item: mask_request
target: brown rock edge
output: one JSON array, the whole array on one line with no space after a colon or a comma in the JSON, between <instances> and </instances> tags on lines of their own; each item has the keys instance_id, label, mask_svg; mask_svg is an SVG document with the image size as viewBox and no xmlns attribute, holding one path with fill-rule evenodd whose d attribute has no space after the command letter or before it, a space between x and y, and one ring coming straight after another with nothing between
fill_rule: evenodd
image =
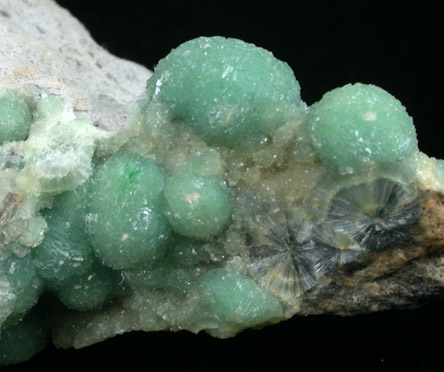
<instances>
[{"instance_id":1,"label":"brown rock edge","mask_svg":"<svg viewBox=\"0 0 444 372\"><path fill-rule=\"evenodd\" d=\"M305 295L301 307L301 315L332 313L345 316L401 308L416 308L433 299L444 296L444 195L438 192L426 191L422 199L420 220L412 242L403 247L395 247L391 249L366 255L335 273L323 283L314 291Z\"/></svg>"}]
</instances>

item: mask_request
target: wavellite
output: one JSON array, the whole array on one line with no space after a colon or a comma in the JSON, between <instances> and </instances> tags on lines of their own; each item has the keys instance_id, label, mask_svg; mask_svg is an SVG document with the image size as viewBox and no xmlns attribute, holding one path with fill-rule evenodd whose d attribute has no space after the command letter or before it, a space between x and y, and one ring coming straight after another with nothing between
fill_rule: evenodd
<instances>
[{"instance_id":1,"label":"wavellite","mask_svg":"<svg viewBox=\"0 0 444 372\"><path fill-rule=\"evenodd\" d=\"M442 163L419 152L413 120L394 96L375 85L352 83L326 93L320 101L308 107L301 99L300 86L291 68L268 51L237 39L218 37L199 37L180 45L159 62L145 89L132 92L133 103L125 114L104 115L104 124L74 97L37 85L28 84L0 87L0 364L8 365L26 360L43 348L50 330L57 347L82 347L132 329L206 331L217 337L229 337L249 327L259 328L299 314L334 312L348 314L387 307L387 302L407 306L414 296L398 295L389 282L371 293L359 289L368 282L381 283L397 276L413 278L409 261L427 262L430 247L443 247L439 203L444 187ZM427 297L435 288L425 286L417 297ZM62 312L48 316L47 302ZM90 104L100 106L101 97Z\"/></svg>"},{"instance_id":2,"label":"wavellite","mask_svg":"<svg viewBox=\"0 0 444 372\"><path fill-rule=\"evenodd\" d=\"M32 119L30 109L24 99L16 96L10 93L2 94L0 101L0 142L23 140L27 137L28 132Z\"/></svg>"}]
</instances>

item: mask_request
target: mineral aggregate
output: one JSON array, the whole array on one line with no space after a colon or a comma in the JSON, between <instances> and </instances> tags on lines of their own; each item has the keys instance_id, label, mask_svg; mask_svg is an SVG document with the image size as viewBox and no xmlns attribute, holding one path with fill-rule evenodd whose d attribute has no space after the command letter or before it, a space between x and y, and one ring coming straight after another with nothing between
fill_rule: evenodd
<instances>
[{"instance_id":1,"label":"mineral aggregate","mask_svg":"<svg viewBox=\"0 0 444 372\"><path fill-rule=\"evenodd\" d=\"M419 306L423 300L443 293L444 163L419 152L413 120L399 101L378 86L357 83L334 89L309 108L301 99L299 85L290 67L267 51L239 40L221 37L201 37L182 44L160 61L152 76L141 67L114 58L94 44L78 23L51 1L41 0L34 11L54 17L34 42L21 40L19 11L29 12L24 2L11 0L0 18L0 59L8 74L0 73L0 364L7 365L25 361L43 348L49 336L58 348L84 347L129 330L174 330L205 331L216 337L230 337L247 328L259 328L299 315L326 313L349 315L393 308ZM34 59L33 73L19 74L27 55L41 55L40 48L57 48L66 38L85 55L77 63L61 49L58 61ZM53 28L54 19L62 19L76 31L66 36ZM70 86L66 77L67 71L78 77L76 86ZM32 22L22 26L33 35L36 27ZM19 44L18 52L10 55L4 51Z\"/></svg>"},{"instance_id":2,"label":"mineral aggregate","mask_svg":"<svg viewBox=\"0 0 444 372\"><path fill-rule=\"evenodd\" d=\"M418 151L416 134L412 119L398 100L379 87L357 83L335 89L325 94L319 102L311 106L308 124L314 146L321 161L328 167L335 168L346 172L370 162L377 164L391 163L406 160L416 151Z\"/></svg>"},{"instance_id":3,"label":"mineral aggregate","mask_svg":"<svg viewBox=\"0 0 444 372\"><path fill-rule=\"evenodd\" d=\"M207 143L238 148L254 148L265 144L269 134L289 120L301 108L300 87L291 69L287 64L276 59L270 52L239 40L220 37L207 38L203 37L185 43L174 50L157 65L153 78L148 81L147 90L149 100L162 102L168 106L172 121L179 121L189 125Z\"/></svg>"}]
</instances>

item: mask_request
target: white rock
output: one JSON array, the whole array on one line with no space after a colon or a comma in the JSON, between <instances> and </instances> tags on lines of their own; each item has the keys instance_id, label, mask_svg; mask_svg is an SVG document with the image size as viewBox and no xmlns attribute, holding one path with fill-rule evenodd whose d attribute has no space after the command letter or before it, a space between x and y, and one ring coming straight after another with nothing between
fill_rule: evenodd
<instances>
[{"instance_id":1,"label":"white rock","mask_svg":"<svg viewBox=\"0 0 444 372\"><path fill-rule=\"evenodd\" d=\"M35 84L48 94L63 95L71 98L76 116L86 116L96 125L106 129L119 128L125 124L129 113L129 104L144 90L146 81L151 74L149 70L135 63L115 57L94 42L85 27L66 10L60 7L53 0L0 0L0 85L13 87L25 84Z\"/></svg>"}]
</instances>

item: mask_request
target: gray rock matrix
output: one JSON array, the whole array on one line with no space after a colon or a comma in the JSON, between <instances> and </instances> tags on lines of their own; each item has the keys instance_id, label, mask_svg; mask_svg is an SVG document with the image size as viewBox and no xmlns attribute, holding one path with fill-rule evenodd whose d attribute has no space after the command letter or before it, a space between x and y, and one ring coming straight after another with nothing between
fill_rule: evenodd
<instances>
[{"instance_id":1,"label":"gray rock matrix","mask_svg":"<svg viewBox=\"0 0 444 372\"><path fill-rule=\"evenodd\" d=\"M115 57L94 42L85 27L66 10L57 5L54 0L0 0L0 85L13 87L25 84L35 84L48 94L62 95L70 97L78 116L88 117L97 125L106 129L120 127L126 122L131 102L144 90L146 81L151 74L149 70L135 63Z\"/></svg>"}]
</instances>

